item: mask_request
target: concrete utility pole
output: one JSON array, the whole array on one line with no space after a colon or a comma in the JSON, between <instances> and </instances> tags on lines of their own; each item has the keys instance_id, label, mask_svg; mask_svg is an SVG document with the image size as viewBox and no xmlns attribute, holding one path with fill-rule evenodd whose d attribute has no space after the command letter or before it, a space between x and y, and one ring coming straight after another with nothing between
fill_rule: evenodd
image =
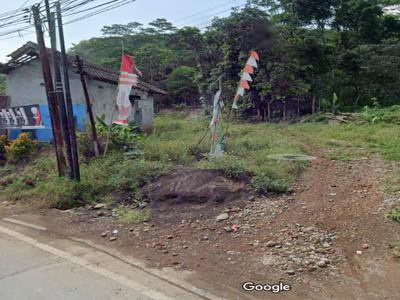
<instances>
[{"instance_id":1,"label":"concrete utility pole","mask_svg":"<svg viewBox=\"0 0 400 300\"><path fill-rule=\"evenodd\" d=\"M78 150L77 148L76 131L74 119L72 99L70 85L68 66L68 61L65 44L62 18L60 2L57 2L56 5L57 17L59 33L60 44L62 59L62 63L64 74L65 98L67 113L67 118L70 136L70 141L72 154L72 158L73 166L72 164L73 178L76 180L80 181L80 172Z\"/></svg>"},{"instance_id":2,"label":"concrete utility pole","mask_svg":"<svg viewBox=\"0 0 400 300\"><path fill-rule=\"evenodd\" d=\"M63 141L61 132L59 115L58 111L57 102L54 91L54 88L52 80L51 69L49 63L49 59L47 49L45 45L44 37L42 27L42 21L40 15L40 11L38 6L33 6L32 9L34 20L39 50L40 61L42 66L43 75L47 98L48 106L52 127L53 136L54 140L54 146L56 154L57 161L58 171L60 177L65 175L66 166L65 157L63 151Z\"/></svg>"},{"instance_id":3,"label":"concrete utility pole","mask_svg":"<svg viewBox=\"0 0 400 300\"><path fill-rule=\"evenodd\" d=\"M54 71L55 89L55 94L57 101L61 123L61 129L63 138L65 143L68 160L68 162L70 169L70 177L74 179L74 171L70 137L70 133L67 119L67 115L65 105L63 85L62 80L60 67L59 56L57 50L56 30L55 25L55 18L53 13L51 13L50 8L49 0L45 0L45 5L51 43L52 54L52 58Z\"/></svg>"}]
</instances>

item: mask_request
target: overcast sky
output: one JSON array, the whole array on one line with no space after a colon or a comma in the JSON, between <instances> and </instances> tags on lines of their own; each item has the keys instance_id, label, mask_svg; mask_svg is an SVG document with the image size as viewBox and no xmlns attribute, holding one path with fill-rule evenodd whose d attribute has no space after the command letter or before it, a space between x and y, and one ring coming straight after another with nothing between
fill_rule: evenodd
<instances>
[{"instance_id":1,"label":"overcast sky","mask_svg":"<svg viewBox=\"0 0 400 300\"><path fill-rule=\"evenodd\" d=\"M165 18L179 26L191 25L203 27L215 16L223 17L229 14L229 7L242 5L247 1L243 0L151 0L138 0L127 5L94 17L66 26L65 31L67 47L82 40L101 35L101 28L105 25L135 21L145 24L157 18ZM29 40L36 41L35 34L30 34L22 37L13 36L12 38L4 37L0 37L0 61L3 62L7 60L6 55L10 53L17 48ZM29 1L28 4L33 4L40 0L16 0L10 1L1 0L0 14L6 12L19 8L24 2Z\"/></svg>"}]
</instances>

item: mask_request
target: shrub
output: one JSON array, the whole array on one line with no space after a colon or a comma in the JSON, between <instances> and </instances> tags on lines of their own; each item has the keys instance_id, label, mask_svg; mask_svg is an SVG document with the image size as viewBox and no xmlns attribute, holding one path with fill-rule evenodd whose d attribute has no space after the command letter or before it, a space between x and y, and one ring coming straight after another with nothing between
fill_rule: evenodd
<instances>
[{"instance_id":1,"label":"shrub","mask_svg":"<svg viewBox=\"0 0 400 300\"><path fill-rule=\"evenodd\" d=\"M388 217L393 220L399 222L400 222L400 206L397 207L393 209L388 213Z\"/></svg>"},{"instance_id":2,"label":"shrub","mask_svg":"<svg viewBox=\"0 0 400 300\"><path fill-rule=\"evenodd\" d=\"M288 191L290 186L289 184L286 180L279 178L277 179L273 179L266 174L262 173L262 174L255 175L252 179L251 184L255 191L260 194L275 193L284 193Z\"/></svg>"},{"instance_id":3,"label":"shrub","mask_svg":"<svg viewBox=\"0 0 400 300\"><path fill-rule=\"evenodd\" d=\"M143 210L121 206L119 208L118 206L116 213L120 221L126 223L141 223L146 222L150 219L151 215L150 211L148 210Z\"/></svg>"},{"instance_id":4,"label":"shrub","mask_svg":"<svg viewBox=\"0 0 400 300\"><path fill-rule=\"evenodd\" d=\"M124 151L129 157L134 158L140 156L141 152L138 147L138 143L141 138L139 129L134 122L130 122L127 126L122 126L115 124L107 125L105 122L104 117L97 119L96 127L102 141L107 142L109 139L109 144L108 146L109 150L113 150Z\"/></svg>"},{"instance_id":5,"label":"shrub","mask_svg":"<svg viewBox=\"0 0 400 300\"><path fill-rule=\"evenodd\" d=\"M232 155L224 155L224 156L213 158L200 162L199 166L201 169L214 170L222 171L226 176L231 178L236 179L240 178L246 171L244 165L242 161L236 157Z\"/></svg>"},{"instance_id":6,"label":"shrub","mask_svg":"<svg viewBox=\"0 0 400 300\"><path fill-rule=\"evenodd\" d=\"M6 146L10 145L7 137L8 136L2 135L0 137L0 164L4 164L6 160L7 156L6 155Z\"/></svg>"},{"instance_id":7,"label":"shrub","mask_svg":"<svg viewBox=\"0 0 400 300\"><path fill-rule=\"evenodd\" d=\"M92 139L91 138L88 133L84 132L86 133L79 133L77 134L78 148L79 153L84 157L87 161L95 157L95 156Z\"/></svg>"},{"instance_id":8,"label":"shrub","mask_svg":"<svg viewBox=\"0 0 400 300\"><path fill-rule=\"evenodd\" d=\"M10 145L6 145L5 147L7 155L8 160L15 163L19 162L26 159L30 156L32 152L37 146L37 142L31 139L28 133L21 133L18 138L11 142Z\"/></svg>"}]
</instances>

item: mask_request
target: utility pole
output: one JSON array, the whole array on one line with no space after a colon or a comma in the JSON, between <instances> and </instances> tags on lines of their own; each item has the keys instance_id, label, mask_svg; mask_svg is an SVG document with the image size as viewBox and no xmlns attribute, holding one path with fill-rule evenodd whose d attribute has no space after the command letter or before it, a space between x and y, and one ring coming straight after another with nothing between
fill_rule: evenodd
<instances>
[{"instance_id":1,"label":"utility pole","mask_svg":"<svg viewBox=\"0 0 400 300\"><path fill-rule=\"evenodd\" d=\"M78 54L76 58L82 86L84 93L86 102L87 110L89 116L90 126L91 124L92 138L93 146L95 154L96 157L100 155L100 149L97 132L95 124L94 116L88 91L83 68L83 63Z\"/></svg>"},{"instance_id":2,"label":"utility pole","mask_svg":"<svg viewBox=\"0 0 400 300\"><path fill-rule=\"evenodd\" d=\"M59 33L60 45L62 58L62 62L64 74L65 98L67 113L67 117L70 136L70 140L72 155L72 160L73 164L72 166L73 176L75 180L80 181L80 172L78 151L77 147L76 132L73 111L72 99L70 85L68 66L68 60L66 52L62 18L60 2L57 2L56 5L57 17Z\"/></svg>"},{"instance_id":3,"label":"utility pole","mask_svg":"<svg viewBox=\"0 0 400 300\"><path fill-rule=\"evenodd\" d=\"M60 122L56 98L54 93L54 89L52 80L51 69L49 64L49 60L48 53L45 43L42 27L42 23L40 15L40 11L38 6L33 6L32 9L34 20L39 50L40 62L41 62L44 81L46 92L47 99L51 122L54 141L54 146L56 154L57 161L58 171L60 177L65 175L65 159L63 151L63 143L61 131L60 126Z\"/></svg>"},{"instance_id":4,"label":"utility pole","mask_svg":"<svg viewBox=\"0 0 400 300\"><path fill-rule=\"evenodd\" d=\"M50 36L52 55L53 66L54 70L55 90L55 94L59 110L59 114L61 122L62 135L65 143L68 160L68 163L70 167L70 178L74 179L74 165L73 161L71 148L70 133L68 124L67 119L67 115L65 105L63 85L62 80L59 60L59 56L57 50L56 30L55 25L55 17L53 13L51 13L50 8L49 0L45 0L45 4Z\"/></svg>"}]
</instances>

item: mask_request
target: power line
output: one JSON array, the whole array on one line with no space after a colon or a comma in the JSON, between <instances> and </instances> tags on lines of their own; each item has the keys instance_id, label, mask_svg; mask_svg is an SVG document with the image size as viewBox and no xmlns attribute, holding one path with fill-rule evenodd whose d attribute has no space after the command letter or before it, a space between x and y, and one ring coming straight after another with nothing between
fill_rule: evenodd
<instances>
[{"instance_id":1,"label":"power line","mask_svg":"<svg viewBox=\"0 0 400 300\"><path fill-rule=\"evenodd\" d=\"M173 23L176 23L202 14L213 10L217 8L219 8L228 4L230 4L234 2L236 2L239 0L231 0L229 1L216 6L210 8L200 12L194 14L189 16L184 17L180 19L173 21Z\"/></svg>"},{"instance_id":2,"label":"power line","mask_svg":"<svg viewBox=\"0 0 400 300\"><path fill-rule=\"evenodd\" d=\"M66 17L74 15L82 15L74 19L64 23L69 24L77 22L120 7L136 1L137 0L109 0L105 1L97 0L60 0L62 11ZM14 38L28 32L32 25L27 25L30 20L30 8L26 5L32 0L27 0L17 9L0 14L0 20L3 24L0 23L0 30L9 27L13 27L15 28L3 31L0 31L0 37L14 35L8 38ZM43 0L35 3L36 6L40 7ZM43 18L44 26L47 18ZM55 0L50 3L55 4L56 0ZM83 14L88 11L90 13ZM42 8L41 13L44 12ZM5 40L6 38L0 39ZM92 6L88 5L92 4Z\"/></svg>"},{"instance_id":3,"label":"power line","mask_svg":"<svg viewBox=\"0 0 400 300\"><path fill-rule=\"evenodd\" d=\"M227 9L218 12L211 15L208 15L194 20L194 22L205 19L218 16L227 12L232 11L232 9L236 8L240 8L246 6L246 4L242 4L242 5L237 6ZM193 22L189 22L191 23L188 23L181 25L183 27L192 24ZM200 26L211 22L205 22L207 23L202 23L194 26Z\"/></svg>"}]
</instances>

